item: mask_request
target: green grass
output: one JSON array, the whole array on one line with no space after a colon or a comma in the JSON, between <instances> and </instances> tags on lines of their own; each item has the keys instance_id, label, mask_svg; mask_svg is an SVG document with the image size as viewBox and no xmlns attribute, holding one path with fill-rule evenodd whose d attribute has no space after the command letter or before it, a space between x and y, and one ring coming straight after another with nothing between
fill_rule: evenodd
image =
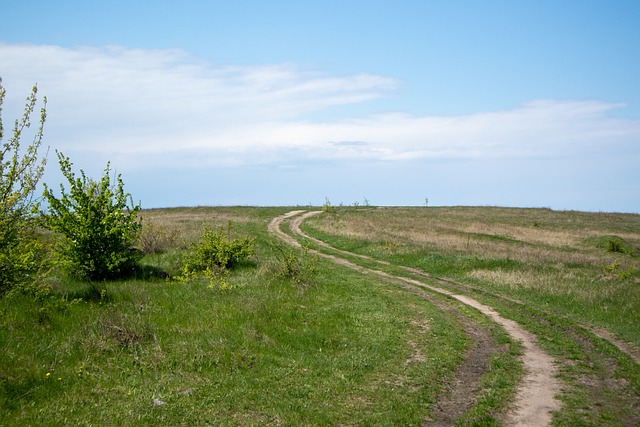
<instances>
[{"instance_id":1,"label":"green grass","mask_svg":"<svg viewBox=\"0 0 640 427\"><path fill-rule=\"evenodd\" d=\"M640 336L637 321L640 310L640 261L632 249L640 246L640 215L557 212L542 209L462 208L381 208L365 212L352 209L338 209L335 214L311 218L302 226L305 232L336 247L390 262L391 266L377 264L374 268L406 276L411 274L396 267L402 265L418 268L445 281L438 281L436 285L470 295L497 310L504 316L515 320L537 336L541 346L558 361L564 391L560 397L564 406L554 417L554 425L588 425L599 426L636 425L640 420L637 409L640 404L640 366L627 355L606 341L595 336L582 326L603 328L627 342L633 350L640 348ZM350 257L351 261L371 266L372 262ZM612 235L619 244L612 247L623 250L611 250ZM496 234L496 239L488 239L487 234Z\"/></svg>"},{"instance_id":2,"label":"green grass","mask_svg":"<svg viewBox=\"0 0 640 427\"><path fill-rule=\"evenodd\" d=\"M230 289L211 288L205 279L180 284L157 278L90 284L52 276L55 293L41 301L19 295L0 300L0 425L418 425L428 415L461 358L468 341L456 318L419 297L395 286L322 261L311 285L297 286L272 274L274 238L265 233L268 220L287 209L222 208L149 211L146 218L163 226L178 227L181 235L193 240L203 224L224 228L233 217L233 233L254 235L257 243L255 258L230 274ZM172 247L168 252L146 256L146 265L171 273L176 267L181 249ZM416 351L425 357L411 358Z\"/></svg>"},{"instance_id":3,"label":"green grass","mask_svg":"<svg viewBox=\"0 0 640 427\"><path fill-rule=\"evenodd\" d=\"M498 425L513 396L523 369L517 358L521 350L503 331L477 312L440 295L422 295L400 284L338 266L325 260L305 258L318 271L299 284L278 273L283 251L290 249L266 231L271 218L296 208L200 207L143 211L144 222L154 234L148 244L159 252L146 254L136 279L89 284L52 273L47 279L54 292L38 300L20 294L0 299L0 425L319 425L422 425L444 398L472 343L463 323L470 321L489 332L493 345L474 403L459 415L455 425ZM640 397L640 367L621 351L582 328L581 323L602 328L639 347L637 316L640 311L640 215L556 212L545 209L461 208L339 208L306 221L303 230L340 248L390 262L389 267L351 256L351 262L401 275L412 276L398 266L414 266L438 277L459 282L439 282L495 308L504 316L514 319L536 335L541 346L559 361L563 408L554 418L555 425L635 425ZM179 274L181 254L200 236L205 226L236 237L251 236L255 242L255 255L232 271L224 288L212 287L206 278L180 283L163 278ZM504 297L521 299L521 305Z\"/></svg>"},{"instance_id":4,"label":"green grass","mask_svg":"<svg viewBox=\"0 0 640 427\"><path fill-rule=\"evenodd\" d=\"M635 321L640 310L640 258L635 255L634 248L640 248L640 215L567 212L556 212L545 209L461 208L386 208L365 210L343 209L336 214L312 218L305 224L305 231L339 248L399 264L418 268L435 275L475 284L494 293L503 293L563 315L569 315L576 320L608 329L620 338L640 347L640 331ZM609 250L608 241L619 242L620 251Z\"/></svg>"}]
</instances>

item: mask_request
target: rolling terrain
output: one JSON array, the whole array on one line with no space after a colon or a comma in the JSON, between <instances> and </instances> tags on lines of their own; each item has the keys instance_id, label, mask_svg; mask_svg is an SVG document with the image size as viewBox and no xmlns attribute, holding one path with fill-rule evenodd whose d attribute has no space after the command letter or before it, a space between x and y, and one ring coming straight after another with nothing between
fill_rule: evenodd
<instances>
[{"instance_id":1,"label":"rolling terrain","mask_svg":"<svg viewBox=\"0 0 640 427\"><path fill-rule=\"evenodd\" d=\"M456 216L469 215L469 209L461 208L452 214L444 215L436 209L419 211L423 221L417 225L416 210L391 208L362 211L356 210L325 212L324 217L307 227L308 234L300 229L304 221L324 212L291 212L290 233L318 250L319 255L362 272L448 296L476 309L506 329L513 339L522 343L524 349L520 359L525 371L509 408L500 418L505 425L549 425L555 413L555 422L576 424L593 422L597 425L615 413L621 425L635 425L638 421L638 389L626 380L619 381L619 370L631 359L636 371L638 365L637 336L627 337L631 341L615 336L615 326L606 327L595 326L578 315L567 316L562 306L573 302L559 300L556 305L536 303L541 296L539 287L533 295L522 292L517 299L498 285L468 279L479 275L475 269L470 274L461 268L441 278L427 273L428 268L419 267L421 259L417 257L405 257L402 264L394 260L394 255L422 251L432 235L434 241L449 247L439 254L450 252L449 248L466 235L465 251L470 252L471 246L482 246L473 256L476 263L497 263L499 267L483 270L486 276L492 271L497 278L505 270L515 272L510 277L519 276L518 272L535 266L523 264L517 267L519 259L525 260L548 261L553 257L557 270L563 270L564 257L573 260L578 256L567 247L556 248L545 243L561 238L567 243L587 243L596 248L605 246L608 255L619 256L624 260L601 261L601 271L617 270L624 261L626 274L619 274L616 279L628 279L631 292L617 302L623 311L626 304L632 304L629 313L637 313L638 295L637 249L638 235L631 225L624 237L605 234L614 229L614 225L599 222L600 230L592 228L587 230L561 228L556 231L540 231L536 237L522 226L523 218L504 214L505 209L486 208L477 210L503 214L484 218L478 217L455 224ZM586 355L603 365L598 374L591 373L592 378L564 376L574 356L550 348L546 351L538 345L536 335L546 341L545 330L531 321L540 316L543 324L556 323L555 329L564 328L572 330L573 340L564 338L565 343L591 349ZM623 354L617 356L627 360L617 367L606 351L597 352L593 343L584 345L591 340L605 342ZM574 394L583 394L586 388L594 399L583 398L585 407L597 408L588 417L585 410L574 407ZM545 211L507 210L520 216L533 213L539 215L529 221L534 232L542 226L536 219L550 213ZM279 224L290 217L284 216L273 221L272 229L291 244L301 244L280 231ZM480 239L510 244L508 248L485 248ZM519 314L508 319L495 310L517 310ZM593 225L597 215L582 214L585 225ZM619 333L633 329L636 323L633 315ZM558 276L558 271L546 271L540 266L539 276ZM582 249L580 256L585 259L593 258L596 253ZM551 252L558 249L567 255L546 254L546 260L539 252ZM566 221L579 213L555 214ZM617 286L610 277L599 277L611 286ZM555 283L553 288L541 290L551 293L562 283ZM613 383L621 389L613 391L606 385ZM603 218L612 219L612 215L600 214ZM324 236L326 241L308 235ZM529 317L519 323L513 319ZM627 416L619 414L628 407ZM523 287L529 285L521 280L519 284ZM510 269L500 265L515 265ZM452 258L452 264L461 261ZM522 224L513 224L514 219Z\"/></svg>"},{"instance_id":2,"label":"rolling terrain","mask_svg":"<svg viewBox=\"0 0 640 427\"><path fill-rule=\"evenodd\" d=\"M0 299L0 425L165 425L282 426L368 425L393 426L506 425L636 426L640 421L640 331L637 326L640 310L640 216L634 215L486 207L376 208L378 207L326 207L316 208L197 207L145 210L139 246L144 255L139 273L123 280L92 283L66 277L54 267L41 279L49 291L36 299L22 294ZM250 237L254 255L231 270L181 279L182 262L204 230L219 230L227 239Z\"/></svg>"}]
</instances>

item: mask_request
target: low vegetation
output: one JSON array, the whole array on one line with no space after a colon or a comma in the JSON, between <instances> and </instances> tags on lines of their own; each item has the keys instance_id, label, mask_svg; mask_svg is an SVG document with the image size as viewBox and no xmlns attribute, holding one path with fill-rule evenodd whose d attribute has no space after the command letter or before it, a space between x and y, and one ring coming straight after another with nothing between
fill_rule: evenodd
<instances>
[{"instance_id":1,"label":"low vegetation","mask_svg":"<svg viewBox=\"0 0 640 427\"><path fill-rule=\"evenodd\" d=\"M456 415L460 425L499 425L521 376L517 346L482 316L442 297L411 292L393 283L336 266L315 255L309 243L302 251L286 248L266 231L269 220L290 210L285 208L199 208L141 210L142 233L158 233L156 250L143 252L139 271L163 272L90 283L54 267L44 280L50 292L37 298L19 293L0 299L0 425L100 424L105 425L211 424L228 425L411 425L439 417L438 408L453 408L460 403L447 401L447 394L470 354L476 354L478 330L469 336L469 319L485 330L491 343L477 383L482 385L475 403ZM638 284L636 254L613 251L592 236L618 236L631 247L637 247L636 216L490 208L369 208L365 210L338 207L333 214L310 218L302 228L341 248L392 262L388 269L399 265L416 266L447 280L457 291L472 294L534 331L545 348L560 361L565 389L562 411L554 418L567 425L626 425L633 420L634 406L640 398L639 366L605 341L597 341L578 325L597 325L634 344L633 334L625 335L635 318L632 311ZM218 245L225 247L234 240L252 251L220 272L224 263L205 264L218 275L199 274L182 281L185 261ZM580 278L592 273L591 281L582 283L618 312L615 321L598 323L597 307L572 307L570 301L582 295L570 281L552 284L563 269ZM517 271L537 268L549 287L531 286ZM630 300L613 298L605 284L625 287ZM550 295L563 285L566 292L552 299ZM526 303L527 309L508 300L516 298Z\"/></svg>"},{"instance_id":2,"label":"low vegetation","mask_svg":"<svg viewBox=\"0 0 640 427\"><path fill-rule=\"evenodd\" d=\"M181 272L179 280L183 282L189 281L199 276L204 276L209 279L210 286L218 285L222 287L229 286L226 278L230 270L253 255L253 242L249 237L231 239L231 224L229 224L226 237L223 231L214 232L205 226L203 233L199 240L190 246L189 250L183 257Z\"/></svg>"},{"instance_id":3,"label":"low vegetation","mask_svg":"<svg viewBox=\"0 0 640 427\"><path fill-rule=\"evenodd\" d=\"M636 321L640 310L640 215L486 207L431 207L427 208L381 208L364 211L339 208L335 215L312 217L303 224L303 231L337 248L370 258L351 257L353 262L436 283L439 287L471 296L498 310L503 316L513 319L536 335L541 346L557 360L564 386L562 411L554 415L554 422L560 425L636 425L640 420L640 336ZM366 259L384 260L386 266Z\"/></svg>"},{"instance_id":4,"label":"low vegetation","mask_svg":"<svg viewBox=\"0 0 640 427\"><path fill-rule=\"evenodd\" d=\"M553 416L554 424L611 426L640 424L640 333L637 327L640 298L640 215L564 212L541 209L475 208L387 208L332 206L328 199L319 214L302 224L306 238L292 225L280 237L298 241L300 249L287 247L268 231L288 208L186 208L142 210L125 191L119 174L113 183L108 164L100 181L73 174L71 160L58 152L59 165L70 187L57 194L45 184L43 208L34 195L46 161L38 156L46 113L43 106L33 142L26 148L19 145L37 102L35 86L9 140L2 144L0 170L0 425L420 425L431 422L441 425L499 425L505 421L523 374L522 346L486 316L455 299L420 286L415 277L452 292L471 296L526 328L558 365L562 406ZM0 83L0 108L5 93Z\"/></svg>"},{"instance_id":5,"label":"low vegetation","mask_svg":"<svg viewBox=\"0 0 640 427\"><path fill-rule=\"evenodd\" d=\"M559 315L569 315L574 319L610 330L621 339L640 347L640 331L630 317L631 313L640 313L640 215L552 211L547 209L529 209L454 207L398 208L368 210L365 215L357 210L342 210L340 215L322 216L309 221L307 230L339 247L402 265L419 268L434 275L464 281L495 293L504 294L544 308Z\"/></svg>"},{"instance_id":6,"label":"low vegetation","mask_svg":"<svg viewBox=\"0 0 640 427\"><path fill-rule=\"evenodd\" d=\"M184 256L201 243L203 226L210 230L227 228L230 220L237 236L253 236L254 254L229 271L227 287L209 286L208 280L179 281L156 277L90 283L54 272L47 280L53 291L47 298L36 300L23 294L0 300L0 425L25 425L96 424L103 425L207 425L406 425L420 423L448 382L469 341L457 319L422 298L391 285L331 266L322 260L297 260L295 264L318 266L311 286L301 286L275 271L292 271L273 250L278 243L265 231L268 219L286 210L267 208L197 208L142 211L143 223L177 231L187 244L145 255L140 264L179 276ZM311 255L299 252L288 256L303 258Z\"/></svg>"}]
</instances>

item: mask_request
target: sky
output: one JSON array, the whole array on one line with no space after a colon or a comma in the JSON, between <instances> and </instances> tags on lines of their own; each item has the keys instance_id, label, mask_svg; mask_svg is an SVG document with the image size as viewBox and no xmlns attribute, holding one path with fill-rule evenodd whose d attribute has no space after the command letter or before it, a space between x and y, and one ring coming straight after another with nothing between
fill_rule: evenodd
<instances>
[{"instance_id":1,"label":"sky","mask_svg":"<svg viewBox=\"0 0 640 427\"><path fill-rule=\"evenodd\" d=\"M106 2L25 0L0 3L0 76L7 93L1 116L6 130L19 115L32 85L37 84L40 97L48 97L44 144L50 148L44 181L54 188L64 181L59 173L55 149L70 157L76 168L99 180L107 163L124 178L125 188L143 208L212 205L302 206L329 203L334 205L491 206L540 207L562 210L640 213L640 2L619 0L467 0L299 0L169 1L113 0Z\"/></svg>"}]
</instances>

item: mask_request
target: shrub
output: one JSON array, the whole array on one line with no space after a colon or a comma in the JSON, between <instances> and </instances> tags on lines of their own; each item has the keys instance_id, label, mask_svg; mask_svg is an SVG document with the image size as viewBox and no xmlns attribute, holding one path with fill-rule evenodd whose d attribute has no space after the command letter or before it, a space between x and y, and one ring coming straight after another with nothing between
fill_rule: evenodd
<instances>
[{"instance_id":1,"label":"shrub","mask_svg":"<svg viewBox=\"0 0 640 427\"><path fill-rule=\"evenodd\" d=\"M274 254L276 259L276 263L274 267L275 272L275 276L287 280L296 285L303 286L310 285L317 271L318 255L310 255L308 247L303 247L302 251L298 251L291 249L286 250L274 245Z\"/></svg>"},{"instance_id":2,"label":"shrub","mask_svg":"<svg viewBox=\"0 0 640 427\"><path fill-rule=\"evenodd\" d=\"M608 251L611 252L620 253L624 253L623 247L621 242L616 240L610 239L608 241Z\"/></svg>"},{"instance_id":3,"label":"shrub","mask_svg":"<svg viewBox=\"0 0 640 427\"><path fill-rule=\"evenodd\" d=\"M73 275L91 280L115 279L128 274L136 265L140 257L140 252L132 248L141 226L136 217L141 205L134 205L131 196L123 190L124 184L120 175L116 175L116 185L111 184L109 163L105 169L103 177L97 182L87 177L81 169L79 178L71 170L72 164L69 159L58 152L60 168L70 187L67 194L63 185L60 186L61 197L57 198L52 191L45 185L44 197L48 203L48 212L43 215L45 225L62 237L58 242L58 248L66 265Z\"/></svg>"},{"instance_id":4,"label":"shrub","mask_svg":"<svg viewBox=\"0 0 640 427\"><path fill-rule=\"evenodd\" d=\"M39 204L33 199L34 190L42 175L47 158L39 159L38 152L42 142L44 124L46 117L46 97L44 99L40 114L39 126L32 143L25 149L21 147L21 139L24 131L31 126L30 118L37 103L37 87L33 86L31 93L27 99L22 118L15 121L12 136L3 143L4 131L0 114L0 141L2 145L0 153L0 296L13 289L32 285L34 280L34 275L40 269L42 257L42 246L34 237L34 227L33 214ZM0 113L6 93L0 77Z\"/></svg>"},{"instance_id":5,"label":"shrub","mask_svg":"<svg viewBox=\"0 0 640 427\"><path fill-rule=\"evenodd\" d=\"M199 241L193 244L190 248L182 263L182 280L186 280L194 276L201 274L207 275L212 282L217 278L226 278L227 270L232 268L242 261L253 255L253 241L247 237L241 239L237 238L231 239L229 235L225 236L222 231L214 232L206 226Z\"/></svg>"},{"instance_id":6,"label":"shrub","mask_svg":"<svg viewBox=\"0 0 640 427\"><path fill-rule=\"evenodd\" d=\"M616 235L606 235L590 238L587 240L590 242L594 242L596 246L605 250L608 252L615 253L625 254L633 256L638 256L638 250L634 247L631 244L621 237Z\"/></svg>"},{"instance_id":7,"label":"shrub","mask_svg":"<svg viewBox=\"0 0 640 427\"><path fill-rule=\"evenodd\" d=\"M138 244L143 253L148 254L156 254L165 252L177 246L178 236L178 232L176 228L171 229L149 222L145 222L140 231L138 238Z\"/></svg>"},{"instance_id":8,"label":"shrub","mask_svg":"<svg viewBox=\"0 0 640 427\"><path fill-rule=\"evenodd\" d=\"M336 209L331 203L329 199L325 197L325 202L323 206L322 205L322 210L324 213L328 213L332 214L336 213Z\"/></svg>"}]
</instances>

